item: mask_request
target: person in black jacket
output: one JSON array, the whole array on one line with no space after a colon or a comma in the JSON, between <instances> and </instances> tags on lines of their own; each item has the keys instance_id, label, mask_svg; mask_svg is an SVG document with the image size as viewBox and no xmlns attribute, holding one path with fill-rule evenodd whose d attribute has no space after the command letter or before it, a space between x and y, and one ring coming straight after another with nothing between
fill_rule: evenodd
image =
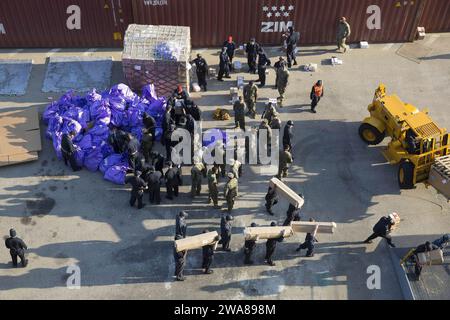
<instances>
[{"instance_id":1,"label":"person in black jacket","mask_svg":"<svg viewBox=\"0 0 450 320\"><path fill-rule=\"evenodd\" d=\"M160 204L161 200L160 191L162 178L162 174L160 171L156 171L154 166L150 166L147 177L147 181L149 192L149 200L151 204Z\"/></svg>"},{"instance_id":2,"label":"person in black jacket","mask_svg":"<svg viewBox=\"0 0 450 320\"><path fill-rule=\"evenodd\" d=\"M296 208L294 205L290 204L289 203L289 207L286 213L286 218L283 224L283 226L290 226L292 221L300 221L301 219L300 213L300 209ZM303 195L301 194L298 195L302 198L303 198Z\"/></svg>"},{"instance_id":3,"label":"person in black jacket","mask_svg":"<svg viewBox=\"0 0 450 320\"><path fill-rule=\"evenodd\" d=\"M9 234L10 232L10 237L5 240L5 244L6 248L10 250L10 254L12 259L13 266L17 268L18 264L17 257L20 257L22 267L26 267L28 263L28 261L25 257L25 250L27 250L28 249L26 245L23 240L17 237L16 236L16 232L14 229L10 229Z\"/></svg>"},{"instance_id":4,"label":"person in black jacket","mask_svg":"<svg viewBox=\"0 0 450 320\"><path fill-rule=\"evenodd\" d=\"M153 151L150 153L151 157L151 163L155 168L156 171L159 171L163 176L163 170L165 162L165 159L163 155L158 152L154 151Z\"/></svg>"},{"instance_id":5,"label":"person in black jacket","mask_svg":"<svg viewBox=\"0 0 450 320\"><path fill-rule=\"evenodd\" d=\"M227 216L222 216L221 221L221 242L223 251L231 252L230 246L232 231L232 227L231 222L234 218L230 215L225 215Z\"/></svg>"},{"instance_id":6,"label":"person in black jacket","mask_svg":"<svg viewBox=\"0 0 450 320\"><path fill-rule=\"evenodd\" d=\"M421 274L423 267L420 263L418 256L419 253L424 253L440 249L437 245L430 243L432 242L427 241L427 242L416 247L416 248L413 253L413 257L412 260L414 261L415 265L415 275L419 278Z\"/></svg>"},{"instance_id":7,"label":"person in black jacket","mask_svg":"<svg viewBox=\"0 0 450 320\"><path fill-rule=\"evenodd\" d=\"M167 160L171 160L172 152L173 148L179 143L176 141L172 141L172 137L176 129L176 128L175 124L171 124L168 130L165 132L164 137L164 143L166 151L166 158Z\"/></svg>"},{"instance_id":8,"label":"person in black jacket","mask_svg":"<svg viewBox=\"0 0 450 320\"><path fill-rule=\"evenodd\" d=\"M252 254L254 249L256 245L256 239L252 240L245 240L244 247L244 254L245 258L244 260L244 264L249 265L253 264L254 263L251 259ZM251 227L255 227L257 226L256 223L252 223L251 226Z\"/></svg>"},{"instance_id":9,"label":"person in black jacket","mask_svg":"<svg viewBox=\"0 0 450 320\"><path fill-rule=\"evenodd\" d=\"M246 44L247 62L248 60L249 71L247 72L251 73L256 74L256 68L257 64L256 64L258 52L260 51L260 45L256 42L255 38L251 38L249 43Z\"/></svg>"},{"instance_id":10,"label":"person in black jacket","mask_svg":"<svg viewBox=\"0 0 450 320\"><path fill-rule=\"evenodd\" d=\"M395 247L395 246L392 242L392 237L388 234L392 231L391 230L395 223L390 217L382 217L375 225L373 228L373 234L367 238L367 239L363 242L367 244L372 243L372 240L376 239L374 238L380 237L384 238L391 247Z\"/></svg>"},{"instance_id":11,"label":"person in black jacket","mask_svg":"<svg viewBox=\"0 0 450 320\"><path fill-rule=\"evenodd\" d=\"M204 271L205 274L209 274L213 273L213 270L211 270L211 265L213 261L214 251L215 244L210 244L212 245L207 245L202 247L202 267ZM203 233L208 233L209 231L204 229Z\"/></svg>"},{"instance_id":12,"label":"person in black jacket","mask_svg":"<svg viewBox=\"0 0 450 320\"><path fill-rule=\"evenodd\" d=\"M108 142L113 148L115 153L118 154L124 153L126 148L127 140L127 133L121 130L116 127L112 127L110 133L108 137Z\"/></svg>"},{"instance_id":13,"label":"person in black jacket","mask_svg":"<svg viewBox=\"0 0 450 320\"><path fill-rule=\"evenodd\" d=\"M289 27L286 41L287 49L286 51L287 55L287 60L288 66L290 69L292 65L292 61L294 61L293 65L297 65L297 61L295 56L297 44L299 40L299 34L298 32L294 32L293 27Z\"/></svg>"},{"instance_id":14,"label":"person in black jacket","mask_svg":"<svg viewBox=\"0 0 450 320\"><path fill-rule=\"evenodd\" d=\"M176 237L179 236L182 238L186 238L187 234L187 225L186 220L188 217L188 213L184 211L181 211L176 217L176 229L175 234L176 232Z\"/></svg>"},{"instance_id":15,"label":"person in black jacket","mask_svg":"<svg viewBox=\"0 0 450 320\"><path fill-rule=\"evenodd\" d=\"M231 78L229 74L230 70L230 61L229 57L227 53L227 49L225 46L220 54L220 56L219 71L217 80L222 81L223 81L223 77L225 76L225 78Z\"/></svg>"},{"instance_id":16,"label":"person in black jacket","mask_svg":"<svg viewBox=\"0 0 450 320\"><path fill-rule=\"evenodd\" d=\"M163 135L161 139L162 144L164 144L164 139L165 133L169 130L171 125L175 125L175 121L173 117L172 116L172 112L173 108L168 102L166 109L165 113L164 113L162 125Z\"/></svg>"},{"instance_id":17,"label":"person in black jacket","mask_svg":"<svg viewBox=\"0 0 450 320\"><path fill-rule=\"evenodd\" d=\"M77 164L75 156L76 149L72 141L76 134L75 132L69 132L71 133L66 133L62 135L61 146L61 152L66 166L69 163L71 167L74 172L78 171L82 170L81 169Z\"/></svg>"},{"instance_id":18,"label":"person in black jacket","mask_svg":"<svg viewBox=\"0 0 450 320\"><path fill-rule=\"evenodd\" d=\"M282 236L278 238L268 239L266 243L266 251L265 260L270 266L274 266L277 265L273 262L272 258L275 251L276 245L278 242L282 242L284 238L284 235L282 235ZM276 222L272 222L270 226L273 226L271 227L277 226Z\"/></svg>"},{"instance_id":19,"label":"person in black jacket","mask_svg":"<svg viewBox=\"0 0 450 320\"><path fill-rule=\"evenodd\" d=\"M279 200L276 190L276 188L269 187L268 191L265 197L266 202L265 206L267 211L270 215L274 215L273 211L272 210L273 206L277 204Z\"/></svg>"},{"instance_id":20,"label":"person in black jacket","mask_svg":"<svg viewBox=\"0 0 450 320\"><path fill-rule=\"evenodd\" d=\"M134 174L132 177L128 177L125 182L132 185L130 201L129 202L132 208L135 204L137 199L138 205L138 209L141 209L146 206L143 204L143 200L144 190L146 189L147 185L145 181L141 177L142 172L136 170L135 172L134 170Z\"/></svg>"},{"instance_id":21,"label":"person in black jacket","mask_svg":"<svg viewBox=\"0 0 450 320\"><path fill-rule=\"evenodd\" d=\"M233 37L230 35L228 38L228 40L224 42L223 47L228 49L226 51L229 58L230 64L230 70L234 69L233 68L232 65L235 52L236 48L236 45L234 41L233 42Z\"/></svg>"},{"instance_id":22,"label":"person in black jacket","mask_svg":"<svg viewBox=\"0 0 450 320\"><path fill-rule=\"evenodd\" d=\"M316 225L316 226L313 233L307 233L304 243L301 244L295 251L299 252L303 249L307 249L307 253L306 253L305 257L313 257L314 255L314 246L317 241L318 243L318 241L315 236L316 236L318 229L319 225ZM310 218L310 222L314 222L314 220Z\"/></svg>"},{"instance_id":23,"label":"person in black jacket","mask_svg":"<svg viewBox=\"0 0 450 320\"><path fill-rule=\"evenodd\" d=\"M143 122L145 129L146 129L151 133L153 140L154 142L156 138L156 129L157 125L156 121L152 116L145 112L144 111L143 118Z\"/></svg>"},{"instance_id":24,"label":"person in black jacket","mask_svg":"<svg viewBox=\"0 0 450 320\"><path fill-rule=\"evenodd\" d=\"M130 167L134 170L136 169L135 164L139 161L138 156L138 155L140 148L140 144L137 138L132 135L133 134L128 133L127 136L127 148L128 160Z\"/></svg>"},{"instance_id":25,"label":"person in black jacket","mask_svg":"<svg viewBox=\"0 0 450 320\"><path fill-rule=\"evenodd\" d=\"M186 104L190 97L188 93L183 89L182 85L178 85L176 89L174 91L172 95L173 99L177 100L181 100Z\"/></svg>"},{"instance_id":26,"label":"person in black jacket","mask_svg":"<svg viewBox=\"0 0 450 320\"><path fill-rule=\"evenodd\" d=\"M293 148L292 147L292 143L294 136L294 124L292 120L289 120L286 125L284 129L283 136L283 145L288 145L292 153Z\"/></svg>"},{"instance_id":27,"label":"person in black jacket","mask_svg":"<svg viewBox=\"0 0 450 320\"><path fill-rule=\"evenodd\" d=\"M186 278L183 274L186 262L187 250L177 252L175 245L174 247L174 251L173 251L175 263L175 273L176 281L184 281ZM178 235L175 238L175 240L179 240L183 238Z\"/></svg>"},{"instance_id":28,"label":"person in black jacket","mask_svg":"<svg viewBox=\"0 0 450 320\"><path fill-rule=\"evenodd\" d=\"M266 82L266 73L267 67L271 65L271 62L267 56L264 50L263 51L262 47L258 53L258 71L259 79L256 81L261 83L260 84L259 86L260 88L265 86Z\"/></svg>"},{"instance_id":29,"label":"person in black jacket","mask_svg":"<svg viewBox=\"0 0 450 320\"><path fill-rule=\"evenodd\" d=\"M206 61L202 56L201 54L197 54L197 58L192 61L193 65L194 63L196 67L196 71L198 82L198 86L199 84L200 88L204 87L203 88L206 93L207 89L207 84L206 77L208 73L208 65Z\"/></svg>"},{"instance_id":30,"label":"person in black jacket","mask_svg":"<svg viewBox=\"0 0 450 320\"><path fill-rule=\"evenodd\" d=\"M170 200L173 200L173 196L178 197L179 191L179 187L181 183L181 176L180 171L177 167L173 167L173 163L169 160L167 164L168 165L168 169L165 175L167 193L166 198Z\"/></svg>"}]
</instances>

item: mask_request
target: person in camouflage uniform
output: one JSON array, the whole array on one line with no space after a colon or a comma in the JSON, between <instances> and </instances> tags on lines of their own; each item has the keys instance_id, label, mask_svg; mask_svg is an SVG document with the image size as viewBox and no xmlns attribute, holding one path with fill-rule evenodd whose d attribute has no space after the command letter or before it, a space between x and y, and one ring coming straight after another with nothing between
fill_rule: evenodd
<instances>
[{"instance_id":1,"label":"person in camouflage uniform","mask_svg":"<svg viewBox=\"0 0 450 320\"><path fill-rule=\"evenodd\" d=\"M231 172L227 174L229 179L225 187L224 194L227 204L227 208L228 212L231 212L234 206L235 200L235 199L238 195L238 180L235 178L234 173Z\"/></svg>"},{"instance_id":2,"label":"person in camouflage uniform","mask_svg":"<svg viewBox=\"0 0 450 320\"><path fill-rule=\"evenodd\" d=\"M244 131L245 131L245 113L246 105L244 101L242 96L239 96L239 100L234 103L233 109L235 118L235 122L236 128L238 127Z\"/></svg>"},{"instance_id":3,"label":"person in camouflage uniform","mask_svg":"<svg viewBox=\"0 0 450 320\"><path fill-rule=\"evenodd\" d=\"M289 164L293 163L293 158L289 148L289 146L285 145L283 149L285 150L281 151L280 150L279 163L279 168L277 176L278 179L284 178L288 176L288 172Z\"/></svg>"},{"instance_id":4,"label":"person in camouflage uniform","mask_svg":"<svg viewBox=\"0 0 450 320\"><path fill-rule=\"evenodd\" d=\"M350 36L351 32L351 28L347 21L345 17L341 17L338 27L337 36L337 43L338 49L336 49L340 51L342 47L344 49L344 53L347 51L348 47L346 43L347 38Z\"/></svg>"},{"instance_id":5,"label":"person in camouflage uniform","mask_svg":"<svg viewBox=\"0 0 450 320\"><path fill-rule=\"evenodd\" d=\"M207 176L208 182L209 195L209 199L208 203L209 203L213 202L214 206L215 210L216 209L220 208L218 204L218 181L217 177L219 173L218 172L218 167L212 167L208 172Z\"/></svg>"},{"instance_id":6,"label":"person in camouflage uniform","mask_svg":"<svg viewBox=\"0 0 450 320\"><path fill-rule=\"evenodd\" d=\"M266 106L265 110L262 115L261 119L267 119L268 123L270 124L272 121L273 117L278 115L278 113L276 110L274 105L270 102L266 105Z\"/></svg>"},{"instance_id":7,"label":"person in camouflage uniform","mask_svg":"<svg viewBox=\"0 0 450 320\"><path fill-rule=\"evenodd\" d=\"M255 82L251 81L246 85L244 86L243 91L244 99L246 106L247 104L248 110L247 115L252 118L255 119L256 115L256 104L258 92L258 87L253 83Z\"/></svg>"},{"instance_id":8,"label":"person in camouflage uniform","mask_svg":"<svg viewBox=\"0 0 450 320\"><path fill-rule=\"evenodd\" d=\"M278 100L280 107L283 107L283 102L286 89L288 84L289 76L290 75L287 67L286 66L282 66L282 67L277 69L277 83L276 83L278 91L280 95L278 98Z\"/></svg>"},{"instance_id":9,"label":"person in camouflage uniform","mask_svg":"<svg viewBox=\"0 0 450 320\"><path fill-rule=\"evenodd\" d=\"M194 165L191 170L192 183L191 188L191 196L194 197L200 195L202 183L202 177L206 177L206 168L204 164L200 162L199 162L195 164Z\"/></svg>"}]
</instances>

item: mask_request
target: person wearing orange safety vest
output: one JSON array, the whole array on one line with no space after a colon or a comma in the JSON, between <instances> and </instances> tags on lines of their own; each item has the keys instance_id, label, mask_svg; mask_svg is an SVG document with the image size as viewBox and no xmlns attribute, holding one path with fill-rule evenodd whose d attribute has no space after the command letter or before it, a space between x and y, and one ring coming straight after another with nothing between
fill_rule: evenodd
<instances>
[{"instance_id":1,"label":"person wearing orange safety vest","mask_svg":"<svg viewBox=\"0 0 450 320\"><path fill-rule=\"evenodd\" d=\"M315 109L321 98L324 94L324 90L323 85L321 80L319 80L312 88L310 96L311 102L311 110L313 113L317 113Z\"/></svg>"}]
</instances>

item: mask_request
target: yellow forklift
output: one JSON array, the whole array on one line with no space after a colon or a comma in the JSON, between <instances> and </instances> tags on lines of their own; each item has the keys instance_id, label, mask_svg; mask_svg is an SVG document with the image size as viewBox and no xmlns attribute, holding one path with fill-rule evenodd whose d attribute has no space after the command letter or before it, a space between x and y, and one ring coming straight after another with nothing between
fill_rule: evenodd
<instances>
[{"instance_id":1,"label":"yellow forklift","mask_svg":"<svg viewBox=\"0 0 450 320\"><path fill-rule=\"evenodd\" d=\"M391 164L399 164L398 177L399 186L403 189L411 189L417 183L428 179L431 167L435 160L450 153L449 146L449 135L445 129L439 127L430 117L427 110L420 111L414 106L404 102L396 95L386 95L386 85L380 84L375 93L373 101L368 108L371 117L365 118L359 128L359 134L363 141L370 145L377 145L383 141L386 136L391 137L391 141L382 153Z\"/></svg>"}]
</instances>

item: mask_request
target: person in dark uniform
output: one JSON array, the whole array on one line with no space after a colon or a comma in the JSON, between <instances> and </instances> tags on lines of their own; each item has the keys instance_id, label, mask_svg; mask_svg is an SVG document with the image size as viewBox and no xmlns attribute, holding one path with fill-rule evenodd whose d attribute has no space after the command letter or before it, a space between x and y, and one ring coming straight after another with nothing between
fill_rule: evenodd
<instances>
[{"instance_id":1,"label":"person in dark uniform","mask_svg":"<svg viewBox=\"0 0 450 320\"><path fill-rule=\"evenodd\" d=\"M135 172L134 170L134 174L132 177L128 177L125 182L131 184L132 187L130 200L129 203L132 208L135 204L137 199L138 205L138 209L141 209L146 206L143 203L143 197L144 191L146 188L146 183L141 177L142 172L136 170Z\"/></svg>"},{"instance_id":2,"label":"person in dark uniform","mask_svg":"<svg viewBox=\"0 0 450 320\"><path fill-rule=\"evenodd\" d=\"M181 85L178 85L176 89L174 91L172 95L173 98L178 100L182 100L184 103L185 104L187 103L190 97L186 90L185 91Z\"/></svg>"},{"instance_id":3,"label":"person in dark uniform","mask_svg":"<svg viewBox=\"0 0 450 320\"><path fill-rule=\"evenodd\" d=\"M278 242L282 242L284 238L283 235L282 236L278 238L268 239L266 243L266 251L265 260L270 266L274 266L277 265L273 262L272 258L275 251L276 245ZM275 227L273 226L277 226L276 222L272 222L270 226Z\"/></svg>"},{"instance_id":4,"label":"person in dark uniform","mask_svg":"<svg viewBox=\"0 0 450 320\"><path fill-rule=\"evenodd\" d=\"M259 87L261 88L265 86L266 82L266 73L267 67L271 65L271 62L267 56L264 50L263 51L262 47L258 53L258 71L259 79L256 81L260 83Z\"/></svg>"},{"instance_id":5,"label":"person in dark uniform","mask_svg":"<svg viewBox=\"0 0 450 320\"><path fill-rule=\"evenodd\" d=\"M221 221L221 242L223 251L231 252L230 246L232 231L232 227L231 222L234 218L230 215L225 215L227 216L222 216Z\"/></svg>"},{"instance_id":6,"label":"person in dark uniform","mask_svg":"<svg viewBox=\"0 0 450 320\"><path fill-rule=\"evenodd\" d=\"M28 249L26 245L23 240L17 237L16 236L16 232L14 229L10 229L9 234L10 232L10 237L5 240L5 244L6 248L10 250L10 254L12 259L13 266L17 268L18 264L17 257L19 257L21 261L22 267L26 267L28 263L28 261L25 257L25 250L27 250Z\"/></svg>"},{"instance_id":7,"label":"person in dark uniform","mask_svg":"<svg viewBox=\"0 0 450 320\"><path fill-rule=\"evenodd\" d=\"M286 214L286 218L283 224L283 226L290 226L292 221L300 221L301 219L300 213L300 209L296 208L294 205L290 204ZM299 196L304 199L303 194L300 193Z\"/></svg>"},{"instance_id":8,"label":"person in dark uniform","mask_svg":"<svg viewBox=\"0 0 450 320\"><path fill-rule=\"evenodd\" d=\"M214 251L215 244L210 244L212 245L207 245L202 247L202 259L203 257L202 263L202 267L204 270L205 275L206 274L210 274L214 272L211 269L211 265L213 261ZM208 233L209 231L204 229L203 233Z\"/></svg>"},{"instance_id":9,"label":"person in dark uniform","mask_svg":"<svg viewBox=\"0 0 450 320\"><path fill-rule=\"evenodd\" d=\"M165 131L164 138L164 143L166 151L166 158L167 160L171 160L171 155L173 148L173 147L177 145L177 141L172 141L173 132L174 133L176 129L176 125L175 124L171 124L166 132Z\"/></svg>"},{"instance_id":10,"label":"person in dark uniform","mask_svg":"<svg viewBox=\"0 0 450 320\"><path fill-rule=\"evenodd\" d=\"M73 143L72 141L76 134L75 132L69 132L71 133L66 133L62 135L61 146L61 150L65 165L69 163L71 167L74 172L80 171L81 169L77 164L75 156L76 148Z\"/></svg>"},{"instance_id":11,"label":"person in dark uniform","mask_svg":"<svg viewBox=\"0 0 450 320\"><path fill-rule=\"evenodd\" d=\"M424 253L440 249L437 245L430 243L432 242L427 241L426 243L420 245L414 250L412 258L415 264L415 274L418 280L420 276L423 268L423 265L420 264L418 256L419 253Z\"/></svg>"},{"instance_id":12,"label":"person in dark uniform","mask_svg":"<svg viewBox=\"0 0 450 320\"><path fill-rule=\"evenodd\" d=\"M186 278L183 274L186 262L187 250L177 252L176 248L174 245L174 250L173 255L174 253L175 267L175 273L176 281L184 281ZM176 235L175 240L179 240L183 238L182 237L178 235Z\"/></svg>"},{"instance_id":13,"label":"person in dark uniform","mask_svg":"<svg viewBox=\"0 0 450 320\"><path fill-rule=\"evenodd\" d=\"M235 52L236 49L236 45L234 41L233 42L233 37L230 35L228 38L228 40L224 42L223 47L228 49L226 51L230 61L230 70L233 70L233 66L232 65Z\"/></svg>"},{"instance_id":14,"label":"person in dark uniform","mask_svg":"<svg viewBox=\"0 0 450 320\"><path fill-rule=\"evenodd\" d=\"M251 73L256 74L256 68L257 64L256 64L258 52L260 51L260 45L256 42L255 38L251 38L249 43L246 44L247 62L248 60L249 71L247 72Z\"/></svg>"},{"instance_id":15,"label":"person in dark uniform","mask_svg":"<svg viewBox=\"0 0 450 320\"><path fill-rule=\"evenodd\" d=\"M144 128L147 129L152 136L154 142L156 138L156 129L157 125L156 121L152 116L145 112L144 112L143 116L143 120Z\"/></svg>"},{"instance_id":16,"label":"person in dark uniform","mask_svg":"<svg viewBox=\"0 0 450 320\"><path fill-rule=\"evenodd\" d=\"M289 27L286 41L287 49L286 51L288 67L291 68L292 64L292 61L294 61L293 65L297 65L297 61L295 56L296 52L297 43L298 43L300 35L298 32L294 32L293 27Z\"/></svg>"},{"instance_id":17,"label":"person in dark uniform","mask_svg":"<svg viewBox=\"0 0 450 320\"><path fill-rule=\"evenodd\" d=\"M375 225L373 228L373 234L367 238L367 239L363 242L367 244L372 243L372 240L376 239L374 238L380 237L384 238L391 247L395 247L395 246L392 242L392 237L388 234L392 231L391 230L395 223L390 217L382 217Z\"/></svg>"},{"instance_id":18,"label":"person in dark uniform","mask_svg":"<svg viewBox=\"0 0 450 320\"><path fill-rule=\"evenodd\" d=\"M149 171L148 169L147 181L149 192L149 202L152 204L160 204L161 200L160 191L162 178L162 174L160 171L156 171L154 166L150 166Z\"/></svg>"},{"instance_id":19,"label":"person in dark uniform","mask_svg":"<svg viewBox=\"0 0 450 320\"><path fill-rule=\"evenodd\" d=\"M173 200L173 196L178 197L181 178L179 170L177 167L173 167L173 164L170 160L168 163L167 161L168 169L165 175L167 193L166 198L172 200Z\"/></svg>"},{"instance_id":20,"label":"person in dark uniform","mask_svg":"<svg viewBox=\"0 0 450 320\"><path fill-rule=\"evenodd\" d=\"M164 144L164 139L165 133L169 130L171 125L175 125L175 121L172 116L172 112L173 108L168 102L167 106L166 111L164 114L162 123L163 135L161 139L162 144Z\"/></svg>"},{"instance_id":21,"label":"person in dark uniform","mask_svg":"<svg viewBox=\"0 0 450 320\"><path fill-rule=\"evenodd\" d=\"M108 142L113 148L115 153L118 154L124 153L126 148L127 138L127 133L121 130L116 127L112 127L112 128L108 137Z\"/></svg>"},{"instance_id":22,"label":"person in dark uniform","mask_svg":"<svg viewBox=\"0 0 450 320\"><path fill-rule=\"evenodd\" d=\"M187 225L186 220L188 217L188 213L184 211L180 211L176 218L176 232L175 230L176 236L180 236L182 238L186 238L187 234Z\"/></svg>"},{"instance_id":23,"label":"person in dark uniform","mask_svg":"<svg viewBox=\"0 0 450 320\"><path fill-rule=\"evenodd\" d=\"M143 173L145 171L146 163L145 158L143 154L139 152L138 151L135 155L129 158L129 164L130 168L134 171L139 171Z\"/></svg>"},{"instance_id":24,"label":"person in dark uniform","mask_svg":"<svg viewBox=\"0 0 450 320\"><path fill-rule=\"evenodd\" d=\"M305 239L304 243L301 244L295 251L299 252L303 249L307 249L307 253L306 253L305 257L313 257L314 255L314 247L316 242L318 242L318 241L315 236L318 230L319 225L316 225L315 229L313 233L307 233ZM310 222L314 222L314 219L310 219Z\"/></svg>"},{"instance_id":25,"label":"person in dark uniform","mask_svg":"<svg viewBox=\"0 0 450 320\"><path fill-rule=\"evenodd\" d=\"M273 206L277 204L279 200L276 190L276 188L271 188L270 185L267 193L265 197L266 202L265 206L267 211L270 215L274 215L273 211L272 210Z\"/></svg>"},{"instance_id":26,"label":"person in dark uniform","mask_svg":"<svg viewBox=\"0 0 450 320\"><path fill-rule=\"evenodd\" d=\"M223 77L228 78L230 78L229 71L230 73L230 61L229 57L227 53L227 49L225 46L222 50L221 54L220 52L219 72L217 80L222 81L223 81Z\"/></svg>"},{"instance_id":27,"label":"person in dark uniform","mask_svg":"<svg viewBox=\"0 0 450 320\"><path fill-rule=\"evenodd\" d=\"M283 136L283 145L288 145L291 153L293 152L292 146L292 142L294 137L294 124L292 120L289 120L286 125L284 129Z\"/></svg>"},{"instance_id":28,"label":"person in dark uniform","mask_svg":"<svg viewBox=\"0 0 450 320\"><path fill-rule=\"evenodd\" d=\"M142 130L141 147L141 152L147 164L150 160L150 154L152 150L154 142L154 138L152 134L150 129L143 128Z\"/></svg>"},{"instance_id":29,"label":"person in dark uniform","mask_svg":"<svg viewBox=\"0 0 450 320\"><path fill-rule=\"evenodd\" d=\"M207 84L206 77L208 73L208 65L206 61L202 56L201 54L197 54L197 58L192 61L193 65L194 63L196 67L196 71L198 82L198 86L199 84L200 88L204 87L203 88L206 93L207 89Z\"/></svg>"},{"instance_id":30,"label":"person in dark uniform","mask_svg":"<svg viewBox=\"0 0 450 320\"><path fill-rule=\"evenodd\" d=\"M136 169L135 165L137 160L138 154L140 147L139 141L133 135L129 134L127 136L127 148L128 160L130 167L134 170Z\"/></svg>"},{"instance_id":31,"label":"person in dark uniform","mask_svg":"<svg viewBox=\"0 0 450 320\"><path fill-rule=\"evenodd\" d=\"M245 258L244 260L244 264L249 265L253 264L254 263L251 259L252 254L254 249L256 245L256 241L258 240L245 240L244 247L244 254ZM252 223L251 226L251 227L255 227L257 226L256 223Z\"/></svg>"},{"instance_id":32,"label":"person in dark uniform","mask_svg":"<svg viewBox=\"0 0 450 320\"><path fill-rule=\"evenodd\" d=\"M152 159L151 163L155 168L155 170L160 172L163 176L163 170L165 162L165 159L163 155L158 152L154 151L152 151L151 154L151 159Z\"/></svg>"}]
</instances>

